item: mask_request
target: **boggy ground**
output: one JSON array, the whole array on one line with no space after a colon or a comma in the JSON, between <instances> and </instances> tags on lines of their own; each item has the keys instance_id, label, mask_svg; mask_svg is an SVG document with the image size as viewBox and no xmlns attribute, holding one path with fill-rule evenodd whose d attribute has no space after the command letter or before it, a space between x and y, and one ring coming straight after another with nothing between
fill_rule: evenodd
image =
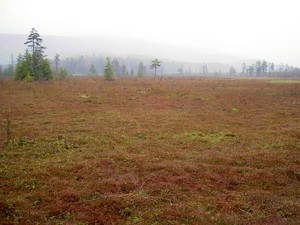
<instances>
[{"instance_id":1,"label":"boggy ground","mask_svg":"<svg viewBox=\"0 0 300 225\"><path fill-rule=\"evenodd\" d=\"M114 81L105 81L100 78L73 77L62 81L24 83L7 80L0 81L0 117L1 121L0 182L0 224L212 224L300 224L300 82L274 82L267 79L142 78L119 78Z\"/></svg>"}]
</instances>

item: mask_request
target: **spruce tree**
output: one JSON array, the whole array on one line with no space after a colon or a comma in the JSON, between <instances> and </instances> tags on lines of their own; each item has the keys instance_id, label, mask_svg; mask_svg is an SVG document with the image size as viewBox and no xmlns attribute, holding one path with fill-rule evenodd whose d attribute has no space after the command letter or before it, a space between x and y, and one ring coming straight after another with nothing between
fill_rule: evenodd
<instances>
[{"instance_id":1,"label":"spruce tree","mask_svg":"<svg viewBox=\"0 0 300 225\"><path fill-rule=\"evenodd\" d=\"M26 76L30 76L33 77L32 59L32 55L26 50L24 55L19 54L17 61L15 76L14 78L17 80L21 80L25 79Z\"/></svg>"},{"instance_id":2,"label":"spruce tree","mask_svg":"<svg viewBox=\"0 0 300 225\"><path fill-rule=\"evenodd\" d=\"M106 63L104 69L104 78L107 80L112 80L114 74L113 67L111 61L111 60L108 56L106 59Z\"/></svg>"}]
</instances>

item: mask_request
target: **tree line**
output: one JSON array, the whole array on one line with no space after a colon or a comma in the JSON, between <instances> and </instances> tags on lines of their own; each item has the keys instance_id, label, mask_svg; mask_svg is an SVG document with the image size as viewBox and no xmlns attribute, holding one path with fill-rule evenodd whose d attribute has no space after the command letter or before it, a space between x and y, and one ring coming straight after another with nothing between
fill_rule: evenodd
<instances>
[{"instance_id":1,"label":"tree line","mask_svg":"<svg viewBox=\"0 0 300 225\"><path fill-rule=\"evenodd\" d=\"M3 71L1 66L0 69L0 75L13 75L15 80L23 80L27 81L40 80L48 80L53 78L53 75L63 78L67 75L67 70L63 67L60 66L61 61L60 59L60 55L56 54L53 61L54 67L53 65L51 69L50 61L44 53L46 48L42 44L42 39L37 31L33 27L25 43L24 43L27 47L27 48L24 54L19 54L17 59L16 66L14 66L14 60L12 55L11 60L11 64ZM135 72L132 66L129 72L125 64L121 65L117 59L111 60L108 56L103 68L104 78L111 81L115 73L118 76L125 76L129 75L134 76ZM146 67L140 62L137 69L137 75L142 77L145 73ZM155 72L155 76L158 67L160 67L161 63L159 60L155 59L151 65ZM89 67L89 75L98 75L97 70L93 63ZM73 70L78 64L75 64L67 59L66 62L66 66L70 66L70 70ZM79 69L83 66L79 63Z\"/></svg>"},{"instance_id":2,"label":"tree line","mask_svg":"<svg viewBox=\"0 0 300 225\"><path fill-rule=\"evenodd\" d=\"M275 66L275 64L271 62L267 62L266 60L259 60L249 65L245 63L242 64L242 69L240 75L243 76L254 76L258 77L271 76L295 76L300 75L300 71L299 68L296 68L287 64L281 64L277 66Z\"/></svg>"},{"instance_id":3,"label":"tree line","mask_svg":"<svg viewBox=\"0 0 300 225\"><path fill-rule=\"evenodd\" d=\"M196 76L194 75L207 76L228 76L269 77L300 77L300 69L286 64L275 65L273 62L268 62L265 60L258 60L250 64L242 63L241 67L237 67L214 63L186 63L176 62L169 60L164 60L164 63L157 59L151 60L147 57L129 56L117 57L91 56L87 56L69 57L61 59L58 53L52 60L47 58L45 54L45 48L42 44L42 39L36 30L32 28L25 44L28 47L24 54L19 54L15 62L13 55L11 57L11 63L5 67L0 66L0 76L13 76L17 80L48 80L54 77L63 78L69 74L76 75L104 75L105 78L109 79L113 76L142 76L171 75L176 75L180 76L187 75Z\"/></svg>"},{"instance_id":4,"label":"tree line","mask_svg":"<svg viewBox=\"0 0 300 225\"><path fill-rule=\"evenodd\" d=\"M107 64L107 57L103 56L78 56L76 57L68 57L62 60L61 59L61 64L70 74L79 75L100 75L104 73L106 62ZM142 60L135 57L109 57L110 62L112 66L115 76L140 76L151 75L155 73L155 72L151 67L146 64L148 64L146 60Z\"/></svg>"},{"instance_id":5,"label":"tree line","mask_svg":"<svg viewBox=\"0 0 300 225\"><path fill-rule=\"evenodd\" d=\"M59 55L57 54L54 60L56 64L56 70L54 71L52 70L50 60L46 57L45 52L46 47L42 45L43 41L38 32L33 27L28 37L24 44L28 47L27 48L24 54L19 54L15 62L13 55L11 57L11 62L4 70L0 65L0 76L13 76L15 80L23 80L27 81L40 80L47 80L51 79L55 76L65 77L67 75L67 71L61 67L59 71L57 66L59 61Z\"/></svg>"}]
</instances>

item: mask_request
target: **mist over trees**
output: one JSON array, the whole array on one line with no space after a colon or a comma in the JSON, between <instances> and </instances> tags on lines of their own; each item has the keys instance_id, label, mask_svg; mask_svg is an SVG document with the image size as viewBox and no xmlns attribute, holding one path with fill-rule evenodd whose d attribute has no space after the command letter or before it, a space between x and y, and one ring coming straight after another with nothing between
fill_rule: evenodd
<instances>
[{"instance_id":1,"label":"mist over trees","mask_svg":"<svg viewBox=\"0 0 300 225\"><path fill-rule=\"evenodd\" d=\"M163 59L162 67L157 67L157 74L164 76L201 76L208 77L212 76L249 77L300 77L300 69L286 64L280 64L276 65L272 62L268 62L265 60L259 60L252 62L246 62L239 64L229 65L218 63L195 63L179 62L167 59ZM103 76L107 56L102 55L82 56L68 57L64 58L57 54L51 61L48 61L54 76L66 76L66 74L75 75L82 75ZM152 62L151 57L139 56L130 55L132 56L115 56L111 57L111 62L115 77L116 76L155 76L155 70L151 68ZM27 50L23 55L19 55L16 61L16 66L12 61L9 65L0 65L0 77L12 77L20 68L21 62L23 62L23 67L26 67L26 65L30 68L32 58L31 53ZM21 77L28 75L23 72ZM30 73L34 74L32 68Z\"/></svg>"},{"instance_id":2,"label":"mist over trees","mask_svg":"<svg viewBox=\"0 0 300 225\"><path fill-rule=\"evenodd\" d=\"M80 75L103 76L107 57L111 58L111 64L114 72L114 76L154 76L157 74L160 76L203 76L208 77L212 76L235 77L239 76L256 77L300 77L300 69L286 64L275 64L266 60L262 60L239 62L230 64L206 62L193 63L189 62L177 61L166 58L161 58L162 63L154 67L152 56L134 55L112 55L108 54L102 55L89 54L85 55L76 55L69 57L64 56L64 52L56 53L51 60L47 59L44 53L45 48L42 44L42 39L36 30L32 29L25 43L28 49L24 53L17 56L11 55L8 60L9 63L5 65L0 65L0 76L14 77L21 80L28 76L35 80L44 79L50 79L54 76L60 78L64 78L67 74L74 75Z\"/></svg>"},{"instance_id":3,"label":"mist over trees","mask_svg":"<svg viewBox=\"0 0 300 225\"><path fill-rule=\"evenodd\" d=\"M192 76L229 76L233 77L237 76L258 77L300 77L300 72L299 68L284 64L275 65L274 63L263 60L257 60L257 61L233 65L227 65L219 63L196 63L178 62L166 59L163 59L162 67L157 67L157 75L179 76L183 76L187 75ZM111 62L115 76L155 76L155 71L152 67L152 61L151 57L137 56L113 56ZM68 57L61 60L61 64L70 74L77 75L91 75L91 65L93 65L92 71L96 71L95 75L103 75L106 57L101 55L97 56L85 56L81 55L76 57Z\"/></svg>"},{"instance_id":4,"label":"mist over trees","mask_svg":"<svg viewBox=\"0 0 300 225\"><path fill-rule=\"evenodd\" d=\"M267 76L276 77L300 77L300 69L294 67L287 64L280 64L276 66L275 65L275 64L271 62L267 62L266 60L259 60L249 65L245 63L242 64L241 69L240 76L259 77L269 77Z\"/></svg>"}]
</instances>

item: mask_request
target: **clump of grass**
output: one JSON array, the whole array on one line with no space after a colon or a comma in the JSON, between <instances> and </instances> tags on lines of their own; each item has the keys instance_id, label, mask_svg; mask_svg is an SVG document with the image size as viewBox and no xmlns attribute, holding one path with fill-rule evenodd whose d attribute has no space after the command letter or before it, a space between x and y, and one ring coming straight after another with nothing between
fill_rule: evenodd
<instances>
[{"instance_id":1,"label":"clump of grass","mask_svg":"<svg viewBox=\"0 0 300 225\"><path fill-rule=\"evenodd\" d=\"M239 111L238 108L234 107L235 108L232 108L233 113L234 112L238 112Z\"/></svg>"},{"instance_id":2,"label":"clump of grass","mask_svg":"<svg viewBox=\"0 0 300 225\"><path fill-rule=\"evenodd\" d=\"M20 148L25 147L31 144L33 144L33 140L30 140L28 137L24 136L23 137L19 137L11 138L6 142L7 147L10 148L16 148L14 147Z\"/></svg>"}]
</instances>

